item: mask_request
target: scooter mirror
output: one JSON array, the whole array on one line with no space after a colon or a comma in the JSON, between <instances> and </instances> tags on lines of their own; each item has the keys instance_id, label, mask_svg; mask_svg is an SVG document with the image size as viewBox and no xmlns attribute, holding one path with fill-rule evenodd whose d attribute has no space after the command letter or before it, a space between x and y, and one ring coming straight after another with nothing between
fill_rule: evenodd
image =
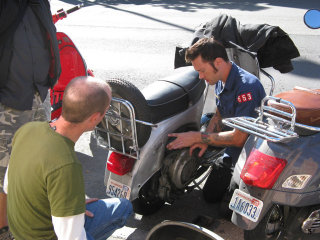
<instances>
[{"instance_id":1,"label":"scooter mirror","mask_svg":"<svg viewBox=\"0 0 320 240\"><path fill-rule=\"evenodd\" d=\"M320 10L316 9L311 9L307 11L304 16L304 21L307 26L312 29L316 29L320 28Z\"/></svg>"}]
</instances>

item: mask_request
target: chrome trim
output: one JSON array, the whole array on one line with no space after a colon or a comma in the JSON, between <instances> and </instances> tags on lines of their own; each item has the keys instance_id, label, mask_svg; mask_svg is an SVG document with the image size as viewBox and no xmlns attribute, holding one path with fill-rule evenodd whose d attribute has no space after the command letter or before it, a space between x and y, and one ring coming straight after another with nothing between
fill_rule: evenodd
<instances>
[{"instance_id":1,"label":"chrome trim","mask_svg":"<svg viewBox=\"0 0 320 240\"><path fill-rule=\"evenodd\" d=\"M133 105L129 101L122 99L113 97L112 102L116 104L117 108L114 108L110 112L110 109L106 112L104 120L107 129L103 129L98 127L96 127L94 131L97 138L97 142L99 146L107 149L139 160L140 156L140 149L138 145L136 123L142 124L153 127L157 127L157 125L152 123L147 122L135 119L135 113ZM109 125L110 123L105 118L112 118L119 119L120 129L120 133L110 131ZM117 150L112 147L110 136L112 135L117 136L121 138L122 146L122 151ZM130 122L131 127L131 131L130 136L125 136L122 121ZM129 148L131 149L130 153L126 153L124 143L127 139L131 140L133 144ZM107 142L99 138L97 132L99 131L107 133ZM121 116L121 112L123 108L127 110L129 114L129 118L123 117ZM115 112L114 109L118 109Z\"/></svg>"},{"instance_id":2,"label":"chrome trim","mask_svg":"<svg viewBox=\"0 0 320 240\"><path fill-rule=\"evenodd\" d=\"M223 124L224 124L230 127L238 129L242 131L262 138L269 141L276 142L285 142L292 139L300 137L294 131L295 127L303 128L309 130L313 131L320 132L320 128L312 126L296 123L296 109L294 105L290 102L282 99L271 96L266 96L262 101L260 108L259 114L259 118L245 117L241 117L227 118L222 120ZM266 102L270 100L289 106L291 109L291 114L266 105ZM270 123L270 120L274 120L278 123Z\"/></svg>"},{"instance_id":3,"label":"chrome trim","mask_svg":"<svg viewBox=\"0 0 320 240\"><path fill-rule=\"evenodd\" d=\"M269 94L271 96L272 96L274 91L275 85L275 81L273 77L263 69L261 68L260 67L260 72L264 74L264 75L270 79L271 83L271 88Z\"/></svg>"}]
</instances>

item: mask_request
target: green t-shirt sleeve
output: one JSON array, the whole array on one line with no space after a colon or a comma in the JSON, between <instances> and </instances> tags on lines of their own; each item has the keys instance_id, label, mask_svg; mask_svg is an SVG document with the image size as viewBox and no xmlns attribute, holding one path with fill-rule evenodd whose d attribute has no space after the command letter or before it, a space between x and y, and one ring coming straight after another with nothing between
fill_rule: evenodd
<instances>
[{"instance_id":1,"label":"green t-shirt sleeve","mask_svg":"<svg viewBox=\"0 0 320 240\"><path fill-rule=\"evenodd\" d=\"M85 197L83 176L82 172L82 168L80 164L75 163L71 163L55 170L47 176L47 192L51 210L51 215L57 217L65 217L80 214L85 212Z\"/></svg>"}]
</instances>

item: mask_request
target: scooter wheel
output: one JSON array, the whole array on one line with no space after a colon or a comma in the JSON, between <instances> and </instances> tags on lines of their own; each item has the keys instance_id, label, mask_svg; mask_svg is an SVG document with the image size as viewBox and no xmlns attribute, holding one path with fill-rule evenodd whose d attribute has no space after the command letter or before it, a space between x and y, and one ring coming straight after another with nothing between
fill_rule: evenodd
<instances>
[{"instance_id":1,"label":"scooter wheel","mask_svg":"<svg viewBox=\"0 0 320 240\"><path fill-rule=\"evenodd\" d=\"M127 120L130 119L130 114L129 110L122 106L118 102L112 101L109 110L113 114L119 117L111 118L105 118L100 124L99 122L98 128L107 129L107 125L106 123L108 120L108 126L109 132L113 132L110 135L111 146L120 151L124 151L129 152L132 150L133 142L130 138L132 138L132 127L131 122ZM142 94L138 88L137 88L131 83L125 80L119 79L110 79L106 81L110 86L112 90L112 96L130 102L134 109L135 119L147 122L150 122L151 120L149 109L147 102ZM140 123L136 123L137 136L138 146L140 148L146 143L150 136L151 131L151 127ZM108 138L107 133L101 131L97 131L98 135L106 141ZM124 146L124 150L123 148L121 135L124 136L123 140Z\"/></svg>"},{"instance_id":2,"label":"scooter wheel","mask_svg":"<svg viewBox=\"0 0 320 240\"><path fill-rule=\"evenodd\" d=\"M165 203L165 201L158 197L157 194L157 190L159 186L159 182L160 172L158 172L146 182L144 186L140 189L139 193L139 197L133 201L132 202L134 212L143 215L150 215L158 211Z\"/></svg>"},{"instance_id":3,"label":"scooter wheel","mask_svg":"<svg viewBox=\"0 0 320 240\"><path fill-rule=\"evenodd\" d=\"M150 199L138 198L132 202L134 212L145 216L150 215L156 212L163 206L165 202L163 200L159 199Z\"/></svg>"},{"instance_id":4,"label":"scooter wheel","mask_svg":"<svg viewBox=\"0 0 320 240\"><path fill-rule=\"evenodd\" d=\"M284 233L283 229L284 223L284 217L282 208L278 205L275 205L271 207L271 208L257 226L252 230L245 230L244 233L244 239L247 240L267 240L265 239L271 240L275 240L282 239L282 237Z\"/></svg>"}]
</instances>

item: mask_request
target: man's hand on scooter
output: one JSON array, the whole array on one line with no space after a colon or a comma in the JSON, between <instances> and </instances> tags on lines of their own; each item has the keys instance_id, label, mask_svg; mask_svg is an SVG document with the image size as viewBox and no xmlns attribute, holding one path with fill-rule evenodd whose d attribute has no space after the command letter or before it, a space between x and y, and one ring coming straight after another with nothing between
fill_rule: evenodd
<instances>
[{"instance_id":1,"label":"man's hand on scooter","mask_svg":"<svg viewBox=\"0 0 320 240\"><path fill-rule=\"evenodd\" d=\"M198 154L198 157L202 157L202 156L207 149L208 147L208 145L204 143L196 143L194 144L190 147L189 152L190 156L191 156L194 150L198 148L200 148L200 150Z\"/></svg>"},{"instance_id":2,"label":"man's hand on scooter","mask_svg":"<svg viewBox=\"0 0 320 240\"><path fill-rule=\"evenodd\" d=\"M176 137L176 139L167 145L168 150L179 149L186 147L189 147L196 143L200 143L201 141L201 136L200 132L186 132L182 133L172 133L167 135L170 137Z\"/></svg>"}]
</instances>

